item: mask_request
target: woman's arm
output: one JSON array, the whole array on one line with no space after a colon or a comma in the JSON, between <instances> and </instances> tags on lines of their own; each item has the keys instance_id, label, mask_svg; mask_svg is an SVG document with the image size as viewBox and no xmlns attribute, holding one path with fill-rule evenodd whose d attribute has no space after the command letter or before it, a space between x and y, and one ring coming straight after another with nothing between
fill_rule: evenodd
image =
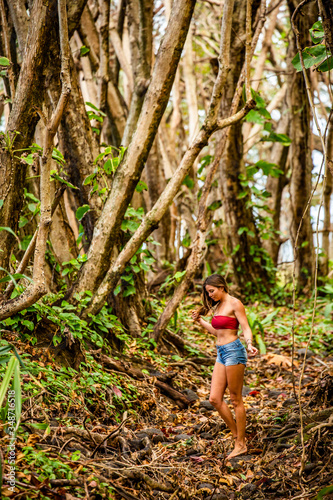
<instances>
[{"instance_id":1,"label":"woman's arm","mask_svg":"<svg viewBox=\"0 0 333 500\"><path fill-rule=\"evenodd\" d=\"M197 311L192 311L191 315L192 315L193 320L197 322L203 327L210 333L216 336L217 336L216 330L212 326L210 323L202 319L202 318Z\"/></svg>"},{"instance_id":2,"label":"woman's arm","mask_svg":"<svg viewBox=\"0 0 333 500\"><path fill-rule=\"evenodd\" d=\"M253 337L251 329L248 323L244 306L238 299L234 306L234 313L241 326L243 335L246 343L247 349L251 355L257 354L258 350L252 345Z\"/></svg>"},{"instance_id":3,"label":"woman's arm","mask_svg":"<svg viewBox=\"0 0 333 500\"><path fill-rule=\"evenodd\" d=\"M207 331L215 336L217 336L217 334L215 328L208 322L204 320L200 317L198 323L199 321L200 325L204 327Z\"/></svg>"}]
</instances>

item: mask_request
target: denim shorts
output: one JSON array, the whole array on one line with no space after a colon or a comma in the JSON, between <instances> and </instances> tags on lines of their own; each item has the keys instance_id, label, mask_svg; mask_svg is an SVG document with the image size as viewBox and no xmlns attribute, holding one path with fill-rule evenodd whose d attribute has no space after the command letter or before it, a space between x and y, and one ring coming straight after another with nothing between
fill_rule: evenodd
<instances>
[{"instance_id":1,"label":"denim shorts","mask_svg":"<svg viewBox=\"0 0 333 500\"><path fill-rule=\"evenodd\" d=\"M220 363L226 366L236 365L239 364L244 364L246 367L247 361L247 355L246 350L238 337L236 340L230 343L223 345L217 345L217 357L216 362Z\"/></svg>"}]
</instances>

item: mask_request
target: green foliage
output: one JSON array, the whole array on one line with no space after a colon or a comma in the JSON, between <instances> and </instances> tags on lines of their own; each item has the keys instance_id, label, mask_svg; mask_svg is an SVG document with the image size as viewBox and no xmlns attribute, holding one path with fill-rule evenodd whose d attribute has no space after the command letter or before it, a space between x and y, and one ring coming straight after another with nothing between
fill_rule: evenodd
<instances>
[{"instance_id":1,"label":"green foliage","mask_svg":"<svg viewBox=\"0 0 333 500\"><path fill-rule=\"evenodd\" d=\"M20 364L25 370L25 366L21 358L18 354L16 348L12 345L6 342L0 349L0 365L6 365L6 369L0 388L0 409L1 409L5 398L7 394L7 403L5 408L5 412L1 412L2 420L4 420L9 408L12 416L15 412L15 421L12 417L11 419L13 423L12 428L9 432L12 438L15 437L18 428L21 415L22 402L20 374ZM11 394L7 392L12 378L13 376L12 389Z\"/></svg>"},{"instance_id":2,"label":"green foliage","mask_svg":"<svg viewBox=\"0 0 333 500\"><path fill-rule=\"evenodd\" d=\"M261 320L256 312L251 312L247 314L249 325L252 331L254 339L258 347L261 354L266 354L266 346L264 340L264 327L270 326L272 323L272 321L278 313L278 309L275 309L272 313L268 314L265 318Z\"/></svg>"},{"instance_id":3,"label":"green foliage","mask_svg":"<svg viewBox=\"0 0 333 500\"><path fill-rule=\"evenodd\" d=\"M87 205L85 204L77 209L76 213L76 217L78 221L81 221L84 216L90 209L89 205Z\"/></svg>"},{"instance_id":4,"label":"green foliage","mask_svg":"<svg viewBox=\"0 0 333 500\"><path fill-rule=\"evenodd\" d=\"M312 40L315 45L311 47L307 47L302 50L302 56L305 69L307 69L315 65L317 71L325 72L330 71L333 67L333 57L325 44L320 42L324 41L325 33L322 25L322 21L317 21L312 27L309 31ZM299 52L297 53L291 62L298 72L302 71L302 66Z\"/></svg>"},{"instance_id":5,"label":"green foliage","mask_svg":"<svg viewBox=\"0 0 333 500\"><path fill-rule=\"evenodd\" d=\"M91 50L87 47L83 45L80 49L80 56L83 57L88 55L90 51Z\"/></svg>"},{"instance_id":6,"label":"green foliage","mask_svg":"<svg viewBox=\"0 0 333 500\"><path fill-rule=\"evenodd\" d=\"M330 494L333 493L333 485L330 485L320 490L315 498L317 500L324 500L324 498L325 496Z\"/></svg>"},{"instance_id":7,"label":"green foliage","mask_svg":"<svg viewBox=\"0 0 333 500\"><path fill-rule=\"evenodd\" d=\"M86 102L85 104L92 109L88 110L87 113L89 120L95 120L101 124L102 124L106 115L106 114L90 102ZM93 127L92 126L92 130L99 136L100 132L99 128Z\"/></svg>"},{"instance_id":8,"label":"green foliage","mask_svg":"<svg viewBox=\"0 0 333 500\"><path fill-rule=\"evenodd\" d=\"M93 185L90 194L97 193L104 202L110 190L109 186L108 179L113 177L114 174L124 156L126 149L123 147L117 148L113 146L106 146L103 152L98 155L94 161L95 168L93 173L87 176L84 180L83 185Z\"/></svg>"},{"instance_id":9,"label":"green foliage","mask_svg":"<svg viewBox=\"0 0 333 500\"><path fill-rule=\"evenodd\" d=\"M173 276L169 275L164 282L160 287L159 291L165 290L168 294L175 286L181 282L186 273L186 270L181 272L180 271L176 272Z\"/></svg>"}]
</instances>

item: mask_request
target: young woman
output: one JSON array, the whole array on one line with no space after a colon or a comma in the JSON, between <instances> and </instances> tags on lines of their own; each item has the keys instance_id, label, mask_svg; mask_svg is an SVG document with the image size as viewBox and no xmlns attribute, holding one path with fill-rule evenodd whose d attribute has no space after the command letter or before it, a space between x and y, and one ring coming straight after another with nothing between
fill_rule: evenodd
<instances>
[{"instance_id":1,"label":"young woman","mask_svg":"<svg viewBox=\"0 0 333 500\"><path fill-rule=\"evenodd\" d=\"M211 385L210 400L231 431L235 441L234 450L229 454L228 459L247 452L245 438L246 416L242 398L242 392L244 372L247 361L247 353L238 336L238 327L240 323L247 346L248 356L255 356L258 351L252 344L252 333L247 320L244 305L236 298L231 296L226 281L222 276L216 274L208 277L203 284L203 306L198 310L192 312L192 318L209 332L217 337L217 357L213 372ZM235 421L229 408L223 399L227 387L228 387L232 404L234 408L236 421ZM201 315L209 314L210 310L214 313L211 324L204 320Z\"/></svg>"}]
</instances>

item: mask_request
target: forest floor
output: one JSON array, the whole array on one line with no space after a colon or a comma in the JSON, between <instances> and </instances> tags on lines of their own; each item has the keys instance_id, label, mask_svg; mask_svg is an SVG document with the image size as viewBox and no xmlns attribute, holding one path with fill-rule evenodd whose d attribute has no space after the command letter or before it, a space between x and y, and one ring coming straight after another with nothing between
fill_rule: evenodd
<instances>
[{"instance_id":1,"label":"forest floor","mask_svg":"<svg viewBox=\"0 0 333 500\"><path fill-rule=\"evenodd\" d=\"M295 323L295 357L293 370L291 364L291 339L292 311L282 306L272 315L273 309L255 303L251 308L250 321L264 324L263 333L268 352L251 359L246 370L243 393L247 416L248 453L230 460L226 458L233 446L231 435L208 399L212 368L214 363L214 340L190 322L187 311L192 305L185 302L183 313L178 315L178 336L188 344L185 350L172 344L169 337L157 348L136 338L127 343L122 354L110 348L106 355L101 349L86 351L79 371L55 361L51 349L27 344L17 332L3 331L2 336L24 354L29 370L23 372L23 399L21 423L15 444L16 480L14 491L4 477L2 499L41 499L72 500L83 497L88 500L111 499L210 499L333 499L333 352L329 350L332 337L332 319L323 303L316 312L316 328L305 363L300 392L302 422L298 401L299 383L311 321L312 310L306 302L298 307ZM8 438L3 423L0 428L0 440L4 473L8 474ZM296 394L293 387L294 373Z\"/></svg>"}]
</instances>

